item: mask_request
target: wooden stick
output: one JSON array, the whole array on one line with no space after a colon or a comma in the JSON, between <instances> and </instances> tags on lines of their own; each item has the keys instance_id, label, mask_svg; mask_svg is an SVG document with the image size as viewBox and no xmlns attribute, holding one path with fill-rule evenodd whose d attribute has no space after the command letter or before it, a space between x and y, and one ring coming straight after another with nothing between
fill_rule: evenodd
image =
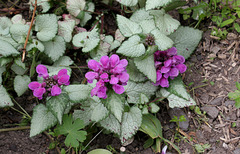
<instances>
[{"instance_id":1,"label":"wooden stick","mask_svg":"<svg viewBox=\"0 0 240 154\"><path fill-rule=\"evenodd\" d=\"M26 47L28 42L29 37L33 23L36 11L37 7L37 0L35 0L35 3L32 17L30 25L26 39L23 50L22 58L22 62L24 62L25 58L26 51Z\"/></svg>"}]
</instances>

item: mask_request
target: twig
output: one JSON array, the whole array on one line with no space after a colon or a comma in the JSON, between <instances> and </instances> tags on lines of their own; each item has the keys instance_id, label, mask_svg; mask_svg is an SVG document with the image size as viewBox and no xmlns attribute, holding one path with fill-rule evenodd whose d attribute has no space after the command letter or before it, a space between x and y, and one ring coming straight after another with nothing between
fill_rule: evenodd
<instances>
[{"instance_id":1,"label":"twig","mask_svg":"<svg viewBox=\"0 0 240 154\"><path fill-rule=\"evenodd\" d=\"M52 141L50 142L54 142L54 140L46 131L42 132ZM57 146L55 147L58 153L59 154L61 154L61 151L60 150Z\"/></svg>"},{"instance_id":2,"label":"twig","mask_svg":"<svg viewBox=\"0 0 240 154\"><path fill-rule=\"evenodd\" d=\"M191 138L189 135L180 129L177 128L176 130L180 133L186 137L187 137L188 140L191 141ZM197 141L193 139L192 140L193 142L197 143Z\"/></svg>"},{"instance_id":3,"label":"twig","mask_svg":"<svg viewBox=\"0 0 240 154\"><path fill-rule=\"evenodd\" d=\"M31 30L33 23L33 22L35 15L37 7L37 0L35 0L35 3L32 17L30 26L28 32L24 46L23 51L22 58L22 62L24 62L26 52L26 48L28 41Z\"/></svg>"},{"instance_id":4,"label":"twig","mask_svg":"<svg viewBox=\"0 0 240 154\"><path fill-rule=\"evenodd\" d=\"M20 126L22 127L18 127L10 128L0 129L0 132L15 131L20 130L30 129L30 126Z\"/></svg>"}]
</instances>

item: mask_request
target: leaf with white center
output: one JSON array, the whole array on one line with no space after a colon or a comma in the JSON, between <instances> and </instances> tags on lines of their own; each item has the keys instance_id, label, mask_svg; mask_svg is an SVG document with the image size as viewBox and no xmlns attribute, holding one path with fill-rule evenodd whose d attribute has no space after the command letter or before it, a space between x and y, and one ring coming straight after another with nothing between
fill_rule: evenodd
<instances>
[{"instance_id":1,"label":"leaf with white center","mask_svg":"<svg viewBox=\"0 0 240 154\"><path fill-rule=\"evenodd\" d=\"M91 13L89 12L94 12L95 7L94 3L90 2L87 3L85 8L87 8L87 11L84 12L84 14L83 18L80 19L80 24L82 27L86 25L86 24L92 17Z\"/></svg>"},{"instance_id":2,"label":"leaf with white center","mask_svg":"<svg viewBox=\"0 0 240 154\"><path fill-rule=\"evenodd\" d=\"M101 103L93 103L90 107L90 108L92 111L91 120L95 122L98 122L102 120L107 116L109 112L105 106Z\"/></svg>"},{"instance_id":3,"label":"leaf with white center","mask_svg":"<svg viewBox=\"0 0 240 154\"><path fill-rule=\"evenodd\" d=\"M141 82L146 81L146 76L141 73L137 68L134 63L133 60L128 60L128 64L126 69L128 74L129 74L129 79L135 82Z\"/></svg>"},{"instance_id":4,"label":"leaf with white center","mask_svg":"<svg viewBox=\"0 0 240 154\"><path fill-rule=\"evenodd\" d=\"M0 40L1 40L5 41L9 43L16 49L20 46L19 45L15 40L14 41L10 35L8 36L0 36Z\"/></svg>"},{"instance_id":5,"label":"leaf with white center","mask_svg":"<svg viewBox=\"0 0 240 154\"><path fill-rule=\"evenodd\" d=\"M184 99L179 97L176 95L169 93L165 88L161 88L159 92L158 91L157 96L166 97L168 99L169 103L169 107L172 108L176 107L179 108L187 107L189 106L196 105L196 102L192 99L190 95L188 93L188 98L190 99L186 100Z\"/></svg>"},{"instance_id":6,"label":"leaf with white center","mask_svg":"<svg viewBox=\"0 0 240 154\"><path fill-rule=\"evenodd\" d=\"M26 68L25 65L26 64L21 61L21 57L17 57L19 58L14 59L14 63L20 67L24 69Z\"/></svg>"},{"instance_id":7,"label":"leaf with white center","mask_svg":"<svg viewBox=\"0 0 240 154\"><path fill-rule=\"evenodd\" d=\"M150 103L149 105L151 113L156 113L160 110L159 106L154 103Z\"/></svg>"},{"instance_id":8,"label":"leaf with white center","mask_svg":"<svg viewBox=\"0 0 240 154\"><path fill-rule=\"evenodd\" d=\"M35 107L34 107L33 111L33 115L31 120L31 124L30 137L32 137L39 134L57 124L57 119L52 113L45 105L41 104L40 104Z\"/></svg>"},{"instance_id":9,"label":"leaf with white center","mask_svg":"<svg viewBox=\"0 0 240 154\"><path fill-rule=\"evenodd\" d=\"M29 25L17 24L13 24L10 28L10 32L12 37L16 42L20 43L24 43L27 36L28 31L30 26ZM31 33L30 34L31 36Z\"/></svg>"},{"instance_id":10,"label":"leaf with white center","mask_svg":"<svg viewBox=\"0 0 240 154\"><path fill-rule=\"evenodd\" d=\"M175 31L179 27L180 23L179 21L173 18L168 14L166 14L164 10L153 10L149 12L151 13L150 14L154 16L154 19L156 26L163 34L168 35L169 35Z\"/></svg>"},{"instance_id":11,"label":"leaf with white center","mask_svg":"<svg viewBox=\"0 0 240 154\"><path fill-rule=\"evenodd\" d=\"M61 56L65 53L66 47L64 39L60 36L57 36L53 38L53 40L47 42L43 42L43 44L45 48L44 52L54 61L58 60Z\"/></svg>"},{"instance_id":12,"label":"leaf with white center","mask_svg":"<svg viewBox=\"0 0 240 154\"><path fill-rule=\"evenodd\" d=\"M25 24L26 22L23 18L21 14L16 14L18 15L14 15L11 19L12 23L15 24Z\"/></svg>"},{"instance_id":13,"label":"leaf with white center","mask_svg":"<svg viewBox=\"0 0 240 154\"><path fill-rule=\"evenodd\" d=\"M142 30L139 24L138 24L123 16L119 15L117 15L117 22L120 32L124 35L122 36L128 37L133 36L131 35L142 33Z\"/></svg>"},{"instance_id":14,"label":"leaf with white center","mask_svg":"<svg viewBox=\"0 0 240 154\"><path fill-rule=\"evenodd\" d=\"M149 102L149 98L144 94L140 94L140 104L144 104Z\"/></svg>"},{"instance_id":15,"label":"leaf with white center","mask_svg":"<svg viewBox=\"0 0 240 154\"><path fill-rule=\"evenodd\" d=\"M42 10L42 11L40 12L45 13L51 8L49 1L50 0L37 0L37 5L40 6L41 6ZM35 1L35 0L30 0L29 2L31 12L32 10L33 12Z\"/></svg>"},{"instance_id":16,"label":"leaf with white center","mask_svg":"<svg viewBox=\"0 0 240 154\"><path fill-rule=\"evenodd\" d=\"M138 0L115 0L118 2L122 4L122 5L129 6L135 6L138 2Z\"/></svg>"},{"instance_id":17,"label":"leaf with white center","mask_svg":"<svg viewBox=\"0 0 240 154\"><path fill-rule=\"evenodd\" d=\"M171 0L147 0L146 3L146 10L154 9L155 8L164 6L173 1Z\"/></svg>"},{"instance_id":18,"label":"leaf with white center","mask_svg":"<svg viewBox=\"0 0 240 154\"><path fill-rule=\"evenodd\" d=\"M116 40L113 40L113 37L110 35L109 35L105 37L103 41L105 42L100 46L102 46L108 50L109 51L111 51L116 48L120 46L121 45L120 41ZM109 44L109 48L108 45L107 44Z\"/></svg>"},{"instance_id":19,"label":"leaf with white center","mask_svg":"<svg viewBox=\"0 0 240 154\"><path fill-rule=\"evenodd\" d=\"M156 30L151 31L151 34L153 34L155 39L155 43L158 47L159 50L163 51L167 49L172 47L174 42L168 37L159 31L160 30L154 29Z\"/></svg>"},{"instance_id":20,"label":"leaf with white center","mask_svg":"<svg viewBox=\"0 0 240 154\"><path fill-rule=\"evenodd\" d=\"M2 83L2 73L6 71L6 67L4 66L0 66L0 86Z\"/></svg>"},{"instance_id":21,"label":"leaf with white center","mask_svg":"<svg viewBox=\"0 0 240 154\"><path fill-rule=\"evenodd\" d=\"M130 20L136 23L139 23L143 21L144 20L149 20L153 19L153 16L150 15L149 12L144 9L140 9L136 11L135 11L131 17L130 16Z\"/></svg>"},{"instance_id":22,"label":"leaf with white center","mask_svg":"<svg viewBox=\"0 0 240 154\"><path fill-rule=\"evenodd\" d=\"M84 121L84 125L86 126L90 124L91 122L92 109L89 107L81 107L81 109L79 110L74 110L73 117L74 119L78 119L78 118Z\"/></svg>"},{"instance_id":23,"label":"leaf with white center","mask_svg":"<svg viewBox=\"0 0 240 154\"><path fill-rule=\"evenodd\" d=\"M83 47L82 51L85 52L89 52L94 49L98 45L100 41L99 34L97 31L98 30L94 28L91 32L83 32L79 33L74 36L72 41L74 46L79 47Z\"/></svg>"},{"instance_id":24,"label":"leaf with white center","mask_svg":"<svg viewBox=\"0 0 240 154\"><path fill-rule=\"evenodd\" d=\"M43 52L45 48L43 44L41 44L43 43L38 40L34 39L33 39L31 43L27 45L26 50L29 51L33 49L33 48L37 48L39 51Z\"/></svg>"},{"instance_id":25,"label":"leaf with white center","mask_svg":"<svg viewBox=\"0 0 240 154\"><path fill-rule=\"evenodd\" d=\"M144 20L139 23L142 29L144 34L148 34L149 33L153 30L156 29L155 23L153 19L149 19L151 20Z\"/></svg>"},{"instance_id":26,"label":"leaf with white center","mask_svg":"<svg viewBox=\"0 0 240 154\"><path fill-rule=\"evenodd\" d=\"M84 10L86 4L85 0L67 0L67 9L71 15L75 16L76 17L78 16L80 12Z\"/></svg>"},{"instance_id":27,"label":"leaf with white center","mask_svg":"<svg viewBox=\"0 0 240 154\"><path fill-rule=\"evenodd\" d=\"M119 41L121 43L125 38L122 34L118 28L115 32L115 40Z\"/></svg>"},{"instance_id":28,"label":"leaf with white center","mask_svg":"<svg viewBox=\"0 0 240 154\"><path fill-rule=\"evenodd\" d=\"M137 83L130 81L128 81L128 84L124 87L125 89L125 91L127 95L127 99L129 103L139 104L138 103L140 102L139 98L140 100L140 95L143 94L144 94L149 98L153 95L154 95L156 90L157 90L158 87L154 86L151 81L150 83L149 81L144 83Z\"/></svg>"},{"instance_id":29,"label":"leaf with white center","mask_svg":"<svg viewBox=\"0 0 240 154\"><path fill-rule=\"evenodd\" d=\"M81 84L77 85L70 85L65 87L64 90L65 91L66 91L69 96L70 100L74 102L75 103L79 103L79 102L87 99L90 95L90 93L92 89L92 87L87 85Z\"/></svg>"},{"instance_id":30,"label":"leaf with white center","mask_svg":"<svg viewBox=\"0 0 240 154\"><path fill-rule=\"evenodd\" d=\"M57 96L53 96L49 99L47 101L46 106L58 120L61 125L62 123L62 118L65 110L69 102L69 98L67 94L63 93L61 93L61 94Z\"/></svg>"},{"instance_id":31,"label":"leaf with white center","mask_svg":"<svg viewBox=\"0 0 240 154\"><path fill-rule=\"evenodd\" d=\"M7 64L12 62L13 58L11 57L1 57L0 60L0 67L6 66ZM0 84L1 84L1 83L0 82Z\"/></svg>"},{"instance_id":32,"label":"leaf with white center","mask_svg":"<svg viewBox=\"0 0 240 154\"><path fill-rule=\"evenodd\" d=\"M0 17L0 35L8 35L9 33L10 25L11 27L12 23L10 19L6 17Z\"/></svg>"},{"instance_id":33,"label":"leaf with white center","mask_svg":"<svg viewBox=\"0 0 240 154\"><path fill-rule=\"evenodd\" d=\"M108 94L108 98L104 99L103 102L104 104L111 113L116 117L119 122L121 122L122 118L122 114L124 109L124 104L125 100L123 96L121 95L119 95L114 92L109 92Z\"/></svg>"},{"instance_id":34,"label":"leaf with white center","mask_svg":"<svg viewBox=\"0 0 240 154\"><path fill-rule=\"evenodd\" d=\"M136 58L135 57L134 62L139 71L141 72L153 82L156 83L156 69L154 63L155 65L154 59L154 55L149 55L151 56L147 56L146 58L138 57L140 58Z\"/></svg>"},{"instance_id":35,"label":"leaf with white center","mask_svg":"<svg viewBox=\"0 0 240 154\"><path fill-rule=\"evenodd\" d=\"M9 43L3 40L0 40L0 54L3 56L8 56L12 55L15 56L19 54L19 52Z\"/></svg>"},{"instance_id":36,"label":"leaf with white center","mask_svg":"<svg viewBox=\"0 0 240 154\"><path fill-rule=\"evenodd\" d=\"M15 63L11 66L11 70L18 75L24 75L27 70L27 69L28 68L24 69L16 64Z\"/></svg>"},{"instance_id":37,"label":"leaf with white center","mask_svg":"<svg viewBox=\"0 0 240 154\"><path fill-rule=\"evenodd\" d=\"M141 110L137 107L134 106L133 108L132 106L129 112L124 112L123 119L121 125L121 133L120 138L122 143L126 142L127 140L128 139L132 137L138 130L141 125L142 121L142 117Z\"/></svg>"},{"instance_id":38,"label":"leaf with white center","mask_svg":"<svg viewBox=\"0 0 240 154\"><path fill-rule=\"evenodd\" d=\"M31 81L31 79L26 75L22 76L18 75L14 78L14 89L18 96L18 97L22 95L23 93L24 95L24 92L28 89L28 85Z\"/></svg>"},{"instance_id":39,"label":"leaf with white center","mask_svg":"<svg viewBox=\"0 0 240 154\"><path fill-rule=\"evenodd\" d=\"M1 97L0 102L0 108L11 106L13 106L12 100L11 99L5 88L4 89L3 85L0 85L0 99Z\"/></svg>"},{"instance_id":40,"label":"leaf with white center","mask_svg":"<svg viewBox=\"0 0 240 154\"><path fill-rule=\"evenodd\" d=\"M58 29L57 16L54 14L44 14L42 15L38 15L36 18L35 29L37 32L37 38L41 41L47 41L51 40L56 36Z\"/></svg>"},{"instance_id":41,"label":"leaf with white center","mask_svg":"<svg viewBox=\"0 0 240 154\"><path fill-rule=\"evenodd\" d=\"M75 26L75 20L71 19L70 20L60 21L58 21L58 27L59 25L58 31L58 35L62 36L64 38L65 42L70 42L72 38L72 33Z\"/></svg>"},{"instance_id":42,"label":"leaf with white center","mask_svg":"<svg viewBox=\"0 0 240 154\"><path fill-rule=\"evenodd\" d=\"M184 27L180 26L176 31L177 32L172 33L169 37L174 41L174 45L177 49L178 55L182 55L185 59L189 58L190 56L193 52L197 46L202 37L202 31L192 28L188 27Z\"/></svg>"},{"instance_id":43,"label":"leaf with white center","mask_svg":"<svg viewBox=\"0 0 240 154\"><path fill-rule=\"evenodd\" d=\"M141 38L137 35L135 35L131 37L127 40L123 42L121 46L120 46L116 52L120 54L122 54L129 57L139 57L145 53L145 47L141 41Z\"/></svg>"},{"instance_id":44,"label":"leaf with white center","mask_svg":"<svg viewBox=\"0 0 240 154\"><path fill-rule=\"evenodd\" d=\"M73 61L70 57L66 56L64 56L60 57L57 61L54 62L53 66L56 67L69 66L73 64L74 62Z\"/></svg>"},{"instance_id":45,"label":"leaf with white center","mask_svg":"<svg viewBox=\"0 0 240 154\"><path fill-rule=\"evenodd\" d=\"M120 129L120 124L119 122L113 114L111 114L107 116L107 118L101 121L100 120L100 125L107 130L108 130L120 136L121 130L120 132L121 127Z\"/></svg>"}]
</instances>

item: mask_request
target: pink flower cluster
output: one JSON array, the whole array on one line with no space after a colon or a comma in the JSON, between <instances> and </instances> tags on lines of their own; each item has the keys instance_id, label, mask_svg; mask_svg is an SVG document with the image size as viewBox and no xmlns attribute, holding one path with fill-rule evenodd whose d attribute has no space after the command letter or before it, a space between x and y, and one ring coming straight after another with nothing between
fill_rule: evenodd
<instances>
[{"instance_id":1,"label":"pink flower cluster","mask_svg":"<svg viewBox=\"0 0 240 154\"><path fill-rule=\"evenodd\" d=\"M159 50L154 53L155 66L157 71L157 81L154 85L158 86L159 85L162 87L169 87L169 83L168 78L173 79L179 75L179 73L183 73L185 72L187 68L185 64L182 64L185 62L185 58L183 56L179 55L177 55L177 49L174 47L164 51L159 51Z\"/></svg>"},{"instance_id":2,"label":"pink flower cluster","mask_svg":"<svg viewBox=\"0 0 240 154\"><path fill-rule=\"evenodd\" d=\"M70 81L69 83L70 76L67 73L67 69L61 69L58 73L57 75L51 76L49 77L48 71L46 66L40 64L36 67L36 71L37 71L39 77L43 77L43 83L40 83L36 81L30 83L28 86L32 91L33 89L33 95L39 99L41 100L43 96L44 93L49 92L49 95L54 96L61 94L61 90L60 86L63 85L69 85Z\"/></svg>"},{"instance_id":3,"label":"pink flower cluster","mask_svg":"<svg viewBox=\"0 0 240 154\"><path fill-rule=\"evenodd\" d=\"M96 60L91 60L88 62L88 66L92 71L89 72L84 75L87 79L89 83L92 83L95 78L97 80L96 87L94 87L91 91L91 96L97 96L100 98L106 99L107 98L107 94L106 93L108 88L112 88L117 94L122 94L125 90L123 86L127 85L127 81L129 80L129 75L126 70L126 66L128 65L128 61L125 59L120 60L119 56L115 54L113 54L110 58L106 56L101 57L100 62L94 61Z\"/></svg>"}]
</instances>

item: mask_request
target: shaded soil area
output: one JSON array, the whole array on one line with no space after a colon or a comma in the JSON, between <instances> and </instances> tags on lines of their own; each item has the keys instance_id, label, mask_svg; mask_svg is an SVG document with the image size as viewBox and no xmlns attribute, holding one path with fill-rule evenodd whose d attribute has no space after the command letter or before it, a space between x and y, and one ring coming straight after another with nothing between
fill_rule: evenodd
<instances>
[{"instance_id":1,"label":"shaded soil area","mask_svg":"<svg viewBox=\"0 0 240 154\"><path fill-rule=\"evenodd\" d=\"M211 36L211 30L208 30L203 33L203 38L196 50L196 51L186 63L188 67L187 71L183 76L187 88L196 101L198 106L201 110L202 115L188 108L180 109L169 109L166 102L159 104L161 109L157 116L160 120L162 124L164 137L175 143L180 149L182 153L187 154L197 153L195 146L200 145L208 144L209 146L204 153L211 154L240 154L240 110L234 107L234 101L229 100L227 96L229 92L236 90L235 83L236 81L240 82L240 59L239 61L240 53L239 43L240 37L238 33L229 33L226 40L217 40L216 37ZM57 153L56 150L49 150L50 139L44 134L38 135L32 138L29 137L29 129L17 131L0 132L0 153L8 154L53 153ZM16 127L20 123L27 123L22 120L24 116L10 108L0 110L0 129ZM107 148L112 147L117 153L122 146L119 139L109 134L100 133L90 145L90 149L101 148ZM146 149L142 148L144 143L148 137L141 133L137 133L131 143L125 146L127 153L133 153L150 154L154 152L150 148ZM15 100L31 115L32 110L36 104L30 90L21 97ZM176 124L168 122L172 116L177 114L176 116L185 115L187 121L181 124L179 134L176 130ZM104 30L109 30L107 34L113 34L116 27L116 23L112 22L113 16L109 15L104 18L105 24ZM28 10L24 10L26 0L21 3L16 3L23 8L18 8L9 3L4 4L0 4L1 9L12 6L17 9L24 9L22 10L16 10L14 13L19 13L23 12L28 20ZM77 75L82 73L78 69L74 70L74 75L72 80L79 80ZM5 15L10 16L14 14L12 12L1 10L1 16ZM168 148L169 153L175 153L172 147ZM178 19L179 15L175 12L171 13ZM15 104L15 109L22 110ZM82 60L74 60L82 64ZM212 25L207 25L209 29L211 29Z\"/></svg>"}]
</instances>

